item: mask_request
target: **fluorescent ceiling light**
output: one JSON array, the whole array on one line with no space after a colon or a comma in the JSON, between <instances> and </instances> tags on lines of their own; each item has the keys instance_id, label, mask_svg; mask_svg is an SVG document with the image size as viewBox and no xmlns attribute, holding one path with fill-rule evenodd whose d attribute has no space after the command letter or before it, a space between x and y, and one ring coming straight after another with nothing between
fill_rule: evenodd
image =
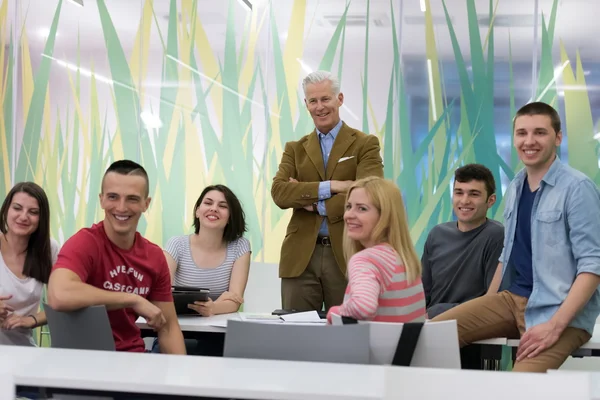
<instances>
[{"instance_id":1,"label":"fluorescent ceiling light","mask_svg":"<svg viewBox=\"0 0 600 400\"><path fill-rule=\"evenodd\" d=\"M156 115L149 111L143 111L140 115L140 117L142 121L147 129L160 129L163 125L161 119Z\"/></svg>"},{"instance_id":2,"label":"fluorescent ceiling light","mask_svg":"<svg viewBox=\"0 0 600 400\"><path fill-rule=\"evenodd\" d=\"M312 73L313 72L312 68L305 63L304 63L302 59L298 58L296 59L300 64L302 69L308 74Z\"/></svg>"},{"instance_id":3,"label":"fluorescent ceiling light","mask_svg":"<svg viewBox=\"0 0 600 400\"><path fill-rule=\"evenodd\" d=\"M42 56L55 61L59 65L68 69L75 72L79 71L80 74L87 77L92 77L92 71L74 64L52 57L42 53ZM129 88L129 86L121 84L115 82L111 79L103 76L94 72L93 74L96 80L109 84L118 84L124 87Z\"/></svg>"},{"instance_id":4,"label":"fluorescent ceiling light","mask_svg":"<svg viewBox=\"0 0 600 400\"><path fill-rule=\"evenodd\" d=\"M62 60L56 58L42 53L42 57L44 57L54 61L58 65L65 68L75 72L79 72L80 75L85 76L91 78L92 74L96 80L104 83L110 85L114 85L122 87L127 89L133 92L137 93L137 89L133 87L111 79L103 76L95 72L90 71L89 69L84 68L72 63ZM185 110L191 113L194 112L194 109L159 98L155 96L148 96L148 98L155 99L160 102L168 105L175 108Z\"/></svg>"},{"instance_id":5,"label":"fluorescent ceiling light","mask_svg":"<svg viewBox=\"0 0 600 400\"><path fill-rule=\"evenodd\" d=\"M226 86L219 82L204 74L198 70L176 58L170 55L165 56L172 60L196 74L209 81L215 85L220 87L224 90L236 95L242 99L251 103L265 110L264 104L260 103L249 98L243 95L237 91ZM276 113L269 110L270 115L280 118L280 115Z\"/></svg>"},{"instance_id":6,"label":"fluorescent ceiling light","mask_svg":"<svg viewBox=\"0 0 600 400\"><path fill-rule=\"evenodd\" d=\"M432 69L432 63L431 59L427 59L427 67L429 84L430 98L431 105L432 109L433 119L434 121L437 120L437 112L435 98L434 84L433 80Z\"/></svg>"},{"instance_id":7,"label":"fluorescent ceiling light","mask_svg":"<svg viewBox=\"0 0 600 400\"><path fill-rule=\"evenodd\" d=\"M570 64L570 60L566 60L564 63L554 69L554 75L550 82L547 85L542 92L541 92L536 101L540 101L541 99L555 82L562 73L565 68ZM531 100L527 103L531 103L533 99L529 99ZM562 94L564 97L564 90ZM561 95L559 92L559 96Z\"/></svg>"},{"instance_id":8,"label":"fluorescent ceiling light","mask_svg":"<svg viewBox=\"0 0 600 400\"><path fill-rule=\"evenodd\" d=\"M83 7L84 5L83 0L69 0L71 3L80 7Z\"/></svg>"},{"instance_id":9,"label":"fluorescent ceiling light","mask_svg":"<svg viewBox=\"0 0 600 400\"><path fill-rule=\"evenodd\" d=\"M426 5L425 0L420 0L420 8L422 12L426 12Z\"/></svg>"},{"instance_id":10,"label":"fluorescent ceiling light","mask_svg":"<svg viewBox=\"0 0 600 400\"><path fill-rule=\"evenodd\" d=\"M238 0L238 1L243 7L247 7L251 12L253 7L251 2L249 1L251 0Z\"/></svg>"}]
</instances>

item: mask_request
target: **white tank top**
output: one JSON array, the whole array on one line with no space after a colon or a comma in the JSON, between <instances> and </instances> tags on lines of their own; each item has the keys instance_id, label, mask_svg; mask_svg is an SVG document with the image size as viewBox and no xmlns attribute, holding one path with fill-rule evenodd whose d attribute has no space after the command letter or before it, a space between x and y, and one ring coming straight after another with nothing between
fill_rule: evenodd
<instances>
[{"instance_id":1,"label":"white tank top","mask_svg":"<svg viewBox=\"0 0 600 400\"><path fill-rule=\"evenodd\" d=\"M19 278L9 269L0 253L0 296L13 295L10 300L4 302L11 306L16 314L22 316L37 314L42 294L43 287L42 283L32 278ZM5 330L0 327L0 345L9 345L36 346L31 329L18 328L13 330ZM51 239L52 265L56 262L59 246L55 240Z\"/></svg>"}]
</instances>

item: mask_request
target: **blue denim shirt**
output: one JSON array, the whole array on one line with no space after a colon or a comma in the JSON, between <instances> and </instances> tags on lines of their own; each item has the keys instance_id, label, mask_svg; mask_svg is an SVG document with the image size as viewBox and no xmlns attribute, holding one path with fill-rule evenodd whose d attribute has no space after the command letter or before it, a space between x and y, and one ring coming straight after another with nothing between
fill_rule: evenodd
<instances>
[{"instance_id":1,"label":"blue denim shirt","mask_svg":"<svg viewBox=\"0 0 600 400\"><path fill-rule=\"evenodd\" d=\"M582 173L562 163L557 157L542 180L532 208L531 225L533 289L525 310L525 324L527 329L550 320L566 298L576 277L584 272L600 275L600 192L595 183ZM504 223L505 230L504 248L499 260L503 265L500 291L505 290L509 287L514 274L513 270L507 270L515 234L518 205L526 172L522 170L515 177L507 189L505 195ZM600 312L600 290L596 289L590 300L568 325L585 330L592 334L596 319Z\"/></svg>"}]
</instances>

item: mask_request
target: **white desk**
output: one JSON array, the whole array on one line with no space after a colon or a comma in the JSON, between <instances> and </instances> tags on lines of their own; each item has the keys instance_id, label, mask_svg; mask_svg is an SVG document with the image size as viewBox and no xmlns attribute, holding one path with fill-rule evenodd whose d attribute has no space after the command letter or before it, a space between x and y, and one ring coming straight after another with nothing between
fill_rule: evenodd
<instances>
[{"instance_id":1,"label":"white desk","mask_svg":"<svg viewBox=\"0 0 600 400\"><path fill-rule=\"evenodd\" d=\"M581 352L583 354L587 354L592 355L591 352L593 350L600 350L600 325L595 325L595 326L593 335L588 342L581 346L577 352ZM513 347L518 347L520 343L520 339L507 339L507 345Z\"/></svg>"},{"instance_id":2,"label":"white desk","mask_svg":"<svg viewBox=\"0 0 600 400\"><path fill-rule=\"evenodd\" d=\"M552 400L589 400L591 396L590 390L592 383L589 374L570 374L514 373L487 371L440 369L423 369L400 367L391 367L386 370L386 399L409 399L478 400L482 399L491 400L531 400L535 399Z\"/></svg>"},{"instance_id":3,"label":"white desk","mask_svg":"<svg viewBox=\"0 0 600 400\"><path fill-rule=\"evenodd\" d=\"M492 339L479 340L481 341L474 342L474 344L489 345L507 345L508 339L504 338L490 338Z\"/></svg>"},{"instance_id":4,"label":"white desk","mask_svg":"<svg viewBox=\"0 0 600 400\"><path fill-rule=\"evenodd\" d=\"M223 314L209 317L195 316L179 316L178 319L181 330L185 332L209 332L226 333L226 321L231 319L240 320L239 313L235 313ZM135 324L141 329L150 329L147 324L145 318L139 317Z\"/></svg>"},{"instance_id":5,"label":"white desk","mask_svg":"<svg viewBox=\"0 0 600 400\"><path fill-rule=\"evenodd\" d=\"M178 319L180 327L183 332L193 332L197 333L206 332L226 333L227 320L242 320L244 315L261 315L270 316L270 313L251 313L237 312L227 314L215 315L210 317L194 316L179 316ZM150 329L147 324L145 318L139 317L136 321L136 325L141 329ZM282 323L271 320L252 319L253 322L274 323ZM292 323L296 325L301 325L305 324L312 325L316 325L311 322L306 323L300 322L282 322L285 323Z\"/></svg>"},{"instance_id":6,"label":"white desk","mask_svg":"<svg viewBox=\"0 0 600 400\"><path fill-rule=\"evenodd\" d=\"M189 357L173 355L90 351L43 348L28 348L13 346L0 346L0 358L2 362L12 366L14 383L18 385L39 387L175 395L190 396L208 396L228 398L278 399L286 400L325 399L351 400L366 399L383 399L384 393L385 366L318 363L210 357Z\"/></svg>"}]
</instances>

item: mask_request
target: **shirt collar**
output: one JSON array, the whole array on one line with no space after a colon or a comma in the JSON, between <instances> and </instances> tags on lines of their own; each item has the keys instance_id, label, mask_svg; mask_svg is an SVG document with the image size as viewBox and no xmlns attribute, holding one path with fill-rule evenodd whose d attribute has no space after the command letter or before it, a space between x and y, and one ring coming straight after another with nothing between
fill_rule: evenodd
<instances>
[{"instance_id":1,"label":"shirt collar","mask_svg":"<svg viewBox=\"0 0 600 400\"><path fill-rule=\"evenodd\" d=\"M316 131L319 138L321 138L328 134L331 134L333 140L335 140L338 134L341 129L343 122L341 119L340 120L334 127L331 131L327 133L324 133L320 132L316 127Z\"/></svg>"}]
</instances>

